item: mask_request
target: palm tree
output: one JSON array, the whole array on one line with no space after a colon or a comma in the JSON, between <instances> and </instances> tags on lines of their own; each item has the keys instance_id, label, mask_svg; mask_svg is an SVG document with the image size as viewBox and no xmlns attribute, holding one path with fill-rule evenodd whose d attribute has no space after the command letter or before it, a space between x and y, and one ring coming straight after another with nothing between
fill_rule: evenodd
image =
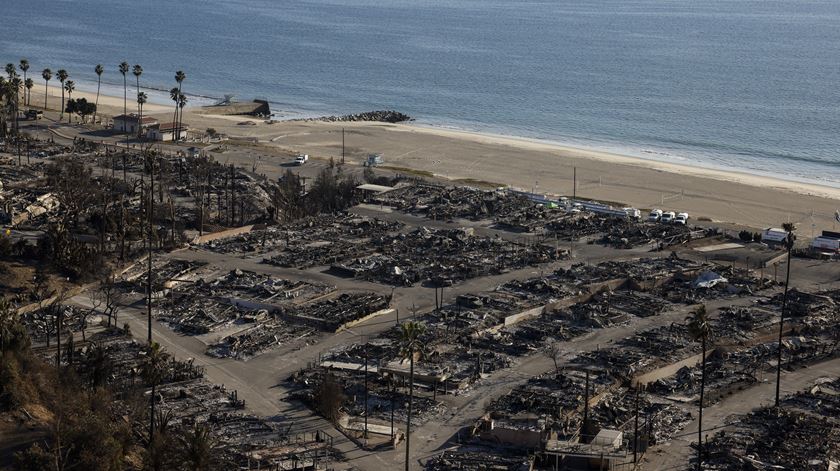
<instances>
[{"instance_id":1,"label":"palm tree","mask_svg":"<svg viewBox=\"0 0 840 471\"><path fill-rule=\"evenodd\" d=\"M178 70L175 75L175 79L178 84L178 93L176 98L172 99L176 101L175 114L175 118L173 124L178 123L178 116L180 101L180 97L182 89L182 83L186 78L184 71ZM175 133L172 140L178 140L180 137L180 128L177 128ZM180 108L184 108L181 105Z\"/></svg>"},{"instance_id":2,"label":"palm tree","mask_svg":"<svg viewBox=\"0 0 840 471\"><path fill-rule=\"evenodd\" d=\"M407 412L406 439L405 470L409 471L410 439L411 417L413 403L414 367L415 355L419 354L422 355L424 348L424 343L421 338L426 330L426 326L418 322L410 321L401 324L399 337L400 353L401 358L408 359L410 364L409 381L409 399Z\"/></svg>"},{"instance_id":3,"label":"palm tree","mask_svg":"<svg viewBox=\"0 0 840 471\"><path fill-rule=\"evenodd\" d=\"M142 139L142 124L143 110L143 106L147 101L148 98L146 92L139 92L137 96L137 100L139 113L138 126L138 138Z\"/></svg>"},{"instance_id":4,"label":"palm tree","mask_svg":"<svg viewBox=\"0 0 840 471\"><path fill-rule=\"evenodd\" d=\"M125 61L119 64L119 70L122 75L124 79L124 115L127 115L127 87L126 74L128 73L130 65ZM122 130L125 131L125 129Z\"/></svg>"},{"instance_id":5,"label":"palm tree","mask_svg":"<svg viewBox=\"0 0 840 471\"><path fill-rule=\"evenodd\" d=\"M9 85L11 89L9 99L12 100L12 106L14 114L14 123L13 121L14 129L14 135L18 137L19 125L18 127L19 107L19 94L23 84L22 80L17 75L10 80Z\"/></svg>"},{"instance_id":6,"label":"palm tree","mask_svg":"<svg viewBox=\"0 0 840 471\"><path fill-rule=\"evenodd\" d=\"M169 356L162 347L157 342L153 342L146 348L146 357L141 370L144 379L151 387L150 410L150 444L154 436L155 414L155 402L156 386L162 382L164 378L164 368Z\"/></svg>"},{"instance_id":7,"label":"palm tree","mask_svg":"<svg viewBox=\"0 0 840 471\"><path fill-rule=\"evenodd\" d=\"M96 116L98 108L98 101L100 93L101 83L101 76L104 72L104 68L102 64L97 64L95 68L95 72L97 76L98 83L97 87L97 91L95 103L97 109L94 110L93 121L96 122Z\"/></svg>"},{"instance_id":8,"label":"palm tree","mask_svg":"<svg viewBox=\"0 0 840 471\"><path fill-rule=\"evenodd\" d=\"M140 85L139 81L141 76L143 72L143 70L142 66L138 65L134 65L133 70L133 74L136 78L137 90L138 95L140 92ZM140 112L139 109L139 102L138 105L138 113Z\"/></svg>"},{"instance_id":9,"label":"palm tree","mask_svg":"<svg viewBox=\"0 0 840 471\"><path fill-rule=\"evenodd\" d=\"M180 135L183 125L183 115L184 111L183 110L187 103L188 100L185 94L179 94L179 99L178 103L179 111L178 135L180 141Z\"/></svg>"},{"instance_id":10,"label":"palm tree","mask_svg":"<svg viewBox=\"0 0 840 471\"><path fill-rule=\"evenodd\" d=\"M8 76L8 80L11 81L14 77L16 74L16 69L13 63L7 63L5 67L5 72L6 72Z\"/></svg>"},{"instance_id":11,"label":"palm tree","mask_svg":"<svg viewBox=\"0 0 840 471\"><path fill-rule=\"evenodd\" d=\"M701 343L702 349L701 372L701 383L699 405L698 432L698 470L702 469L702 424L704 400L705 374L707 343L711 335L711 326L708 320L705 306L701 305L693 314L686 319L688 332L692 339Z\"/></svg>"},{"instance_id":12,"label":"palm tree","mask_svg":"<svg viewBox=\"0 0 840 471\"><path fill-rule=\"evenodd\" d=\"M0 137L6 137L8 117L15 113L15 105L14 101L15 93L13 88L14 86L11 80L7 80L0 75L0 105L3 105L0 109Z\"/></svg>"},{"instance_id":13,"label":"palm tree","mask_svg":"<svg viewBox=\"0 0 840 471\"><path fill-rule=\"evenodd\" d=\"M27 73L30 67L30 65L27 59L21 59L19 63L19 67L22 72L23 72L24 82L25 84L27 81ZM25 95L25 105L27 106L29 105L29 101L27 97Z\"/></svg>"},{"instance_id":14,"label":"palm tree","mask_svg":"<svg viewBox=\"0 0 840 471\"><path fill-rule=\"evenodd\" d=\"M31 90L34 86L34 82L32 78L26 78L24 81L24 85L26 89L26 99L25 101L27 106L29 105L31 98Z\"/></svg>"},{"instance_id":15,"label":"palm tree","mask_svg":"<svg viewBox=\"0 0 840 471\"><path fill-rule=\"evenodd\" d=\"M786 277L780 319L780 324L778 345L777 368L777 377L775 395L775 406L780 407L780 381L782 358L782 344L784 324L784 318L787 306L788 290L790 278L791 258L791 254L796 238L795 232L796 228L795 224L791 223L784 223L783 228L787 233L785 244L787 251L787 258Z\"/></svg>"},{"instance_id":16,"label":"palm tree","mask_svg":"<svg viewBox=\"0 0 840 471\"><path fill-rule=\"evenodd\" d=\"M73 80L68 80L64 85L64 90L67 92L68 96L68 102L73 99L72 98L72 93L75 89L75 85ZM72 122L72 113L68 112L68 122Z\"/></svg>"},{"instance_id":17,"label":"palm tree","mask_svg":"<svg viewBox=\"0 0 840 471\"><path fill-rule=\"evenodd\" d=\"M61 92L62 98L59 121L63 120L63 115L65 106L64 93L64 83L69 76L68 72L64 69L60 69L57 73L58 78L61 83Z\"/></svg>"},{"instance_id":18,"label":"palm tree","mask_svg":"<svg viewBox=\"0 0 840 471\"><path fill-rule=\"evenodd\" d=\"M214 446L214 441L209 432L209 428L205 425L196 423L191 431L186 432L181 436L178 437L181 447L181 455L187 469L198 471L205 471L211 469L211 453Z\"/></svg>"},{"instance_id":19,"label":"palm tree","mask_svg":"<svg viewBox=\"0 0 840 471\"><path fill-rule=\"evenodd\" d=\"M170 97L173 101L175 105L175 111L173 119L173 128L177 128L178 116L178 111L179 97L180 93L177 87L173 87L170 91ZM176 139L176 132L173 132L173 138L172 136L173 143Z\"/></svg>"},{"instance_id":20,"label":"palm tree","mask_svg":"<svg viewBox=\"0 0 840 471\"><path fill-rule=\"evenodd\" d=\"M47 108L48 96L48 82L51 80L52 76L52 71L48 68L47 68L42 71L42 77L45 81L45 93L44 110L48 109Z\"/></svg>"}]
</instances>

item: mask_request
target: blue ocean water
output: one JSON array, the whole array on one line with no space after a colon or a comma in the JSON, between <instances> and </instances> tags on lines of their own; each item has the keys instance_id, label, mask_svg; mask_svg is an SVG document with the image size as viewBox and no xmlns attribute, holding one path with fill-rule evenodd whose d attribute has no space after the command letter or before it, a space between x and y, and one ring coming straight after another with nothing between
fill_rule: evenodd
<instances>
[{"instance_id":1,"label":"blue ocean water","mask_svg":"<svg viewBox=\"0 0 840 471\"><path fill-rule=\"evenodd\" d=\"M44 67L67 69L79 87L92 88L95 63L106 64L104 80L113 91L122 85L116 66L124 60L144 66L143 84L165 90L174 85L173 72L183 68L188 77L184 85L186 92L215 98L231 92L242 98L268 98L279 115L291 117L350 113L390 107L407 113L422 123L551 140L627 153L647 158L745 170L840 186L840 2L829 0L353 0L2 0L0 61L4 63L28 57L37 78Z\"/></svg>"}]
</instances>

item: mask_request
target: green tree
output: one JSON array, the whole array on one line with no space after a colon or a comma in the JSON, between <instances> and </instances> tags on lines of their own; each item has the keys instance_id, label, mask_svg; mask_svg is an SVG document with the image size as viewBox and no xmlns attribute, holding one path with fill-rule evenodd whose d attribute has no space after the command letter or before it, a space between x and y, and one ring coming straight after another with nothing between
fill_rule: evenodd
<instances>
[{"instance_id":1,"label":"green tree","mask_svg":"<svg viewBox=\"0 0 840 471\"><path fill-rule=\"evenodd\" d=\"M75 90L75 85L74 81L70 80L69 80L64 83L64 91L66 91L68 95L68 101L72 99L72 94ZM72 122L71 121L72 112L68 112L68 122Z\"/></svg>"},{"instance_id":2,"label":"green tree","mask_svg":"<svg viewBox=\"0 0 840 471\"><path fill-rule=\"evenodd\" d=\"M19 65L20 70L23 72L24 82L25 83L27 83L27 75L29 68L30 70L30 65L27 59L21 59ZM24 96L25 100L24 101L26 106L30 105L29 104L29 100L27 96ZM32 87L27 87L28 88L32 89L30 88Z\"/></svg>"},{"instance_id":3,"label":"green tree","mask_svg":"<svg viewBox=\"0 0 840 471\"><path fill-rule=\"evenodd\" d=\"M210 471L212 463L212 451L215 445L214 441L207 426L205 425L196 423L191 430L187 431L178 437L183 461L184 468L191 471Z\"/></svg>"},{"instance_id":4,"label":"green tree","mask_svg":"<svg viewBox=\"0 0 840 471\"><path fill-rule=\"evenodd\" d=\"M65 93L64 84L67 79L68 79L69 75L67 71L63 69L59 69L57 73L57 77L61 84L61 104L59 122L63 119L64 110L65 106L65 102L64 91Z\"/></svg>"},{"instance_id":5,"label":"green tree","mask_svg":"<svg viewBox=\"0 0 840 471\"><path fill-rule=\"evenodd\" d=\"M141 91L140 88L140 77L143 73L143 69L141 65L137 64L132 67L133 68L132 72L136 79L136 84L138 97ZM140 112L140 106L138 102L138 115Z\"/></svg>"},{"instance_id":6,"label":"green tree","mask_svg":"<svg viewBox=\"0 0 840 471\"><path fill-rule=\"evenodd\" d=\"M80 122L85 122L87 117L95 113L97 108L95 104L89 102L84 98L80 98L73 100L69 100L66 109L67 113L72 114L76 114L80 117Z\"/></svg>"},{"instance_id":7,"label":"green tree","mask_svg":"<svg viewBox=\"0 0 840 471\"><path fill-rule=\"evenodd\" d=\"M426 330L426 325L412 321L401 323L399 339L400 353L401 358L408 360L410 365L409 376L409 397L407 413L406 432L406 437L405 470L409 471L411 419L413 403L414 373L414 368L415 356L424 354L425 343L422 337Z\"/></svg>"},{"instance_id":8,"label":"green tree","mask_svg":"<svg viewBox=\"0 0 840 471\"><path fill-rule=\"evenodd\" d=\"M175 103L175 112L173 124L180 122L178 117L179 111L180 97L182 90L182 84L186 77L185 73L180 70L176 72L175 77L176 82L178 83L177 92L172 98ZM180 139L180 129L176 127L176 131L173 135L173 141L176 141Z\"/></svg>"},{"instance_id":9,"label":"green tree","mask_svg":"<svg viewBox=\"0 0 840 471\"><path fill-rule=\"evenodd\" d=\"M119 64L119 71L122 75L124 80L124 115L127 115L127 73L129 72L130 68L129 64L124 61Z\"/></svg>"},{"instance_id":10,"label":"green tree","mask_svg":"<svg viewBox=\"0 0 840 471\"><path fill-rule=\"evenodd\" d=\"M10 301L5 298L0 298L0 355L4 356L9 353L19 353L28 349L30 344L29 338L25 328L19 319Z\"/></svg>"},{"instance_id":11,"label":"green tree","mask_svg":"<svg viewBox=\"0 0 840 471\"><path fill-rule=\"evenodd\" d=\"M27 107L31 101L31 90L34 86L34 80L31 78L26 78L24 81L24 85L26 89L26 101Z\"/></svg>"},{"instance_id":12,"label":"green tree","mask_svg":"<svg viewBox=\"0 0 840 471\"><path fill-rule=\"evenodd\" d=\"M165 367L168 360L168 355L162 347L157 342L153 342L145 349L145 357L142 368L142 376L146 382L151 386L149 430L150 441L155 435L155 403L156 387L163 381L165 372Z\"/></svg>"},{"instance_id":13,"label":"green tree","mask_svg":"<svg viewBox=\"0 0 840 471\"><path fill-rule=\"evenodd\" d=\"M47 68L42 71L42 77L45 81L45 93L44 110L48 109L47 108L48 98L48 84L52 77L52 73L51 69Z\"/></svg>"},{"instance_id":14,"label":"green tree","mask_svg":"<svg viewBox=\"0 0 840 471\"><path fill-rule=\"evenodd\" d=\"M178 99L179 115L179 120L177 130L178 136L178 140L182 139L181 138L181 132L183 129L183 117L184 109L189 99L181 92Z\"/></svg>"},{"instance_id":15,"label":"green tree","mask_svg":"<svg viewBox=\"0 0 840 471\"><path fill-rule=\"evenodd\" d=\"M142 124L143 114L143 106L147 103L148 97L145 92L139 92L137 96L138 109L139 113L138 126L138 138L142 139L143 135L143 128Z\"/></svg>"},{"instance_id":16,"label":"green tree","mask_svg":"<svg viewBox=\"0 0 840 471\"><path fill-rule=\"evenodd\" d=\"M702 469L703 452L702 429L705 381L707 343L710 339L712 333L711 326L708 319L705 306L702 305L695 310L693 314L686 319L688 332L691 338L696 341L701 343L702 352L701 367L701 382L699 404L698 431L698 470Z\"/></svg>"}]
</instances>

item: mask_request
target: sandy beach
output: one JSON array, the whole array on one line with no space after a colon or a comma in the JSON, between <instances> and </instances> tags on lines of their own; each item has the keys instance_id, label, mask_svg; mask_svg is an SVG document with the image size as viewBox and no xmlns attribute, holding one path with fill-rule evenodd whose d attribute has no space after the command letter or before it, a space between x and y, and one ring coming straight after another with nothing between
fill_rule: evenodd
<instances>
[{"instance_id":1,"label":"sandy beach","mask_svg":"<svg viewBox=\"0 0 840 471\"><path fill-rule=\"evenodd\" d=\"M256 140L269 156L275 152L279 165L288 153L305 152L317 159L341 158L341 129L345 129L346 156L349 163L360 165L368 153L382 153L387 167L450 180L461 184L508 186L550 194L569 195L625 204L644 209L656 208L689 212L693 218L705 218L760 228L795 222L805 235L838 227L833 215L840 207L840 188L754 175L736 171L712 169L643 159L611 153L570 147L544 141L407 124L361 123L335 123L308 121L292 121L269 124L262 120L241 116L216 116L188 106L184 120L194 129L212 128L231 137ZM101 115L106 116L122 113L123 98L103 96L99 99ZM144 114L171 121L172 106L146 104ZM43 85L33 88L32 103L36 106L43 104ZM60 100L59 88L50 89L50 108L56 108ZM95 100L95 94L78 92L74 96ZM577 172L577 189L573 192L573 175ZM129 102L129 113L137 104ZM243 125L248 120L254 125Z\"/></svg>"}]
</instances>

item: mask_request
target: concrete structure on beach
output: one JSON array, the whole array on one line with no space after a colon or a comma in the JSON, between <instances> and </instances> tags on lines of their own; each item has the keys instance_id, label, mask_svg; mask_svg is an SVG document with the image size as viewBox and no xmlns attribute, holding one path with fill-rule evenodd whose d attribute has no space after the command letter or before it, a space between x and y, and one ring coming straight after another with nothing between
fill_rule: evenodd
<instances>
[{"instance_id":1,"label":"concrete structure on beach","mask_svg":"<svg viewBox=\"0 0 840 471\"><path fill-rule=\"evenodd\" d=\"M233 102L203 107L201 110L209 114L220 115L238 115L261 116L267 117L271 115L270 107L268 102L264 100L254 100L250 102Z\"/></svg>"}]
</instances>

